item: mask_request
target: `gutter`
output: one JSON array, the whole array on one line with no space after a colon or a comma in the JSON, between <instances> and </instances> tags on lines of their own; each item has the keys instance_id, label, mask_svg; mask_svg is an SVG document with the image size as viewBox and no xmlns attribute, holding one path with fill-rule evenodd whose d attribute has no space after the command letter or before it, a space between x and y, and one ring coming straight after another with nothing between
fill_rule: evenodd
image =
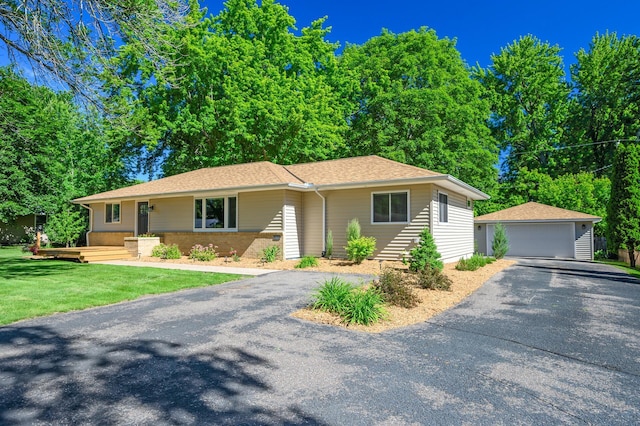
<instances>
[{"instance_id":1,"label":"gutter","mask_svg":"<svg viewBox=\"0 0 640 426\"><path fill-rule=\"evenodd\" d=\"M86 234L86 238L87 246L90 246L89 235L92 231L93 227L93 210L89 205L81 204L80 205L88 210L89 210L89 230Z\"/></svg>"},{"instance_id":2,"label":"gutter","mask_svg":"<svg viewBox=\"0 0 640 426\"><path fill-rule=\"evenodd\" d=\"M322 237L323 235L322 244L322 252L326 254L326 237L327 239L326 232L326 198L322 195L319 192L317 187L313 186L314 191L322 200Z\"/></svg>"}]
</instances>

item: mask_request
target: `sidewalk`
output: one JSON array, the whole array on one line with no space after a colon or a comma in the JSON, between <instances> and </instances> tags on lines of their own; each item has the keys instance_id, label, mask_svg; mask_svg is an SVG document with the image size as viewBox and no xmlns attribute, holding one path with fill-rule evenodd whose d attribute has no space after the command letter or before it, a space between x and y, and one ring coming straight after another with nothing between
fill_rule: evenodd
<instances>
[{"instance_id":1,"label":"sidewalk","mask_svg":"<svg viewBox=\"0 0 640 426\"><path fill-rule=\"evenodd\" d=\"M103 264L124 266L145 267L149 267L165 269L170 269L196 271L214 273L223 273L256 276L264 275L275 272L280 272L280 270L257 268L245 268L221 266L215 266L191 264L185 264L157 262L127 261L129 260L114 260L112 261L105 261L91 262L94 264Z\"/></svg>"}]
</instances>

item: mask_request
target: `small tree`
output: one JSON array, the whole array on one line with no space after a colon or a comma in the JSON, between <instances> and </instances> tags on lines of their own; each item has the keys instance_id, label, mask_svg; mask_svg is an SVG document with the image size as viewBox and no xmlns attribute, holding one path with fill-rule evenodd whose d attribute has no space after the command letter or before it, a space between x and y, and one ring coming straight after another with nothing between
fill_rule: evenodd
<instances>
[{"instance_id":1,"label":"small tree","mask_svg":"<svg viewBox=\"0 0 640 426\"><path fill-rule=\"evenodd\" d=\"M430 269L436 269L440 271L443 269L443 264L441 260L441 254L437 251L437 247L433 238L429 230L425 226L420 235L420 243L410 251L411 258L409 262L409 270L416 272L429 268Z\"/></svg>"},{"instance_id":2,"label":"small tree","mask_svg":"<svg viewBox=\"0 0 640 426\"><path fill-rule=\"evenodd\" d=\"M69 206L65 205L59 212L49 217L45 226L45 231L50 241L56 243L63 244L67 247L75 245L80 235L86 228L86 224L85 219L80 212L74 210Z\"/></svg>"},{"instance_id":3,"label":"small tree","mask_svg":"<svg viewBox=\"0 0 640 426\"><path fill-rule=\"evenodd\" d=\"M635 249L640 246L640 148L637 144L619 145L614 156L612 178L611 195L608 207L608 229L613 248L627 248L632 269L636 266Z\"/></svg>"},{"instance_id":4,"label":"small tree","mask_svg":"<svg viewBox=\"0 0 640 426\"><path fill-rule=\"evenodd\" d=\"M353 218L348 224L346 232L347 238L347 242L357 239L361 237L361 227L357 218Z\"/></svg>"},{"instance_id":5,"label":"small tree","mask_svg":"<svg viewBox=\"0 0 640 426\"><path fill-rule=\"evenodd\" d=\"M492 245L493 255L496 259L500 259L504 257L507 253L509 249L509 244L507 235L505 227L501 223L497 223L494 229L494 233Z\"/></svg>"}]
</instances>

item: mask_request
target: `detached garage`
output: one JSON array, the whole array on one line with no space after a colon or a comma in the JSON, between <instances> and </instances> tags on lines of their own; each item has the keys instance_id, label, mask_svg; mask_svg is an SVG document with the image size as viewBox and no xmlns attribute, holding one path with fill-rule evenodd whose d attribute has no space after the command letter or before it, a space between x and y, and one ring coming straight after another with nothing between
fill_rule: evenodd
<instances>
[{"instance_id":1,"label":"detached garage","mask_svg":"<svg viewBox=\"0 0 640 426\"><path fill-rule=\"evenodd\" d=\"M571 258L582 260L593 260L593 225L601 220L600 217L532 202L524 204L481 216L476 217L474 230L475 240L478 252L487 255L492 255L492 246L495 223L501 223L505 226L510 248L507 256L538 257Z\"/></svg>"}]
</instances>

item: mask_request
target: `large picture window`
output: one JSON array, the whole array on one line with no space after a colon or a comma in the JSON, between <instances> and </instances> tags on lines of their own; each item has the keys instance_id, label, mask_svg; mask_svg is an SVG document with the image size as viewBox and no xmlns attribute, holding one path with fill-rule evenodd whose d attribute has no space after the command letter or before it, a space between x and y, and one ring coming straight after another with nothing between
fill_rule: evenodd
<instances>
[{"instance_id":1,"label":"large picture window","mask_svg":"<svg viewBox=\"0 0 640 426\"><path fill-rule=\"evenodd\" d=\"M114 203L112 204L110 203L105 205L106 209L105 210L105 222L108 223L119 223L120 221L120 204L118 203Z\"/></svg>"},{"instance_id":2,"label":"large picture window","mask_svg":"<svg viewBox=\"0 0 640 426\"><path fill-rule=\"evenodd\" d=\"M232 196L230 197L224 197L198 198L194 200L194 229L208 229L237 229L237 197Z\"/></svg>"},{"instance_id":3,"label":"large picture window","mask_svg":"<svg viewBox=\"0 0 640 426\"><path fill-rule=\"evenodd\" d=\"M448 222L448 195L444 193L439 193L438 195L439 207L439 221L440 223L444 223Z\"/></svg>"},{"instance_id":4,"label":"large picture window","mask_svg":"<svg viewBox=\"0 0 640 426\"><path fill-rule=\"evenodd\" d=\"M378 193L372 193L372 223L407 223L409 220L408 214L409 210L409 199L407 190L400 192Z\"/></svg>"}]
</instances>

